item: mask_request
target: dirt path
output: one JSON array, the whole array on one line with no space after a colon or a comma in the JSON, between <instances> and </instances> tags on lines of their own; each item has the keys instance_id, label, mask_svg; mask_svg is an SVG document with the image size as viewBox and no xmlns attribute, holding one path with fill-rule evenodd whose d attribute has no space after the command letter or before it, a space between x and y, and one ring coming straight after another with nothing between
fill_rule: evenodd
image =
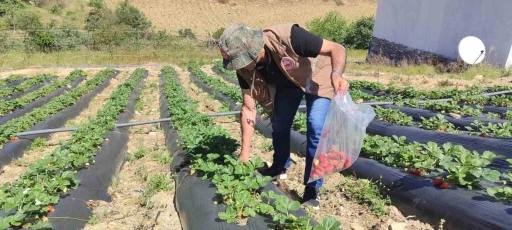
<instances>
[{"instance_id":1,"label":"dirt path","mask_svg":"<svg viewBox=\"0 0 512 230\"><path fill-rule=\"evenodd\" d=\"M157 124L150 124L131 127L128 145L127 160L111 187L109 188L109 192L112 197L112 203L100 201L95 203L93 210L93 217L85 229L177 229L181 229L180 221L174 207L174 181L171 176L169 166L171 159L166 147L164 134ZM146 80L144 89L141 93L137 104L134 120L145 120L158 119L160 115L158 99L159 93L158 87L159 81L157 68L149 69L150 74Z\"/></svg>"},{"instance_id":2,"label":"dirt path","mask_svg":"<svg viewBox=\"0 0 512 230\"><path fill-rule=\"evenodd\" d=\"M18 179L20 175L27 171L29 166L38 160L43 158L55 150L59 146L61 141L68 141L71 137L72 133L68 132L64 132L51 134L48 140L44 141L36 141L30 149L26 151L22 157L5 166L0 177L0 184L3 184L7 182L12 182ZM83 111L74 119L69 120L65 123L65 127L77 126L80 123L87 122L90 117L95 115L107 102L108 98L117 87L120 84L126 80L131 72L130 70L122 70L120 74L116 78L111 80L111 84L93 98L88 107ZM91 79L97 71L92 71L84 70L89 74L87 80Z\"/></svg>"},{"instance_id":3,"label":"dirt path","mask_svg":"<svg viewBox=\"0 0 512 230\"><path fill-rule=\"evenodd\" d=\"M480 86L507 85L512 84L512 77L506 77L493 79L485 78L482 76L477 76L471 80L451 78L440 76L410 75L402 75L394 73L386 73L374 71L353 71L347 70L345 77L350 80L364 80L374 82L379 82L385 85L394 84L401 87L408 86L412 86L416 89L427 90L447 90L451 88L455 88L464 89L469 86L475 85Z\"/></svg>"},{"instance_id":4,"label":"dirt path","mask_svg":"<svg viewBox=\"0 0 512 230\"><path fill-rule=\"evenodd\" d=\"M337 174L335 174L325 179L324 187L321 190L321 197L322 201L320 210L308 210L317 220L321 220L324 216L329 215L334 217L340 221L343 229L388 229L390 224L395 223L405 223L408 229L433 229L430 225L411 219L406 219L395 206L384 206L388 214L382 216L378 216L372 213L367 204L359 204L357 200L350 199L343 191L363 181ZM302 195L304 187L303 184L303 175L305 167L305 158L296 155L292 152L292 165L287 171L288 179L282 183L277 185L289 193L289 197L293 199L299 199ZM197 88L194 84L189 82L189 73L178 70L180 79L187 91L189 96L195 100L202 102L198 104L199 110L204 113L211 112L215 112L219 110L221 103L213 99L206 93ZM255 137L252 144L253 154L257 154L265 161L272 162L272 157L273 151L271 143L271 139L263 137L259 133L255 133ZM221 126L232 134L232 137L240 141L241 133L239 123L232 117L219 117L214 119L215 123ZM208 68L202 68L209 76L223 78L212 72L207 72ZM373 192L373 190L368 190L368 192Z\"/></svg>"}]
</instances>

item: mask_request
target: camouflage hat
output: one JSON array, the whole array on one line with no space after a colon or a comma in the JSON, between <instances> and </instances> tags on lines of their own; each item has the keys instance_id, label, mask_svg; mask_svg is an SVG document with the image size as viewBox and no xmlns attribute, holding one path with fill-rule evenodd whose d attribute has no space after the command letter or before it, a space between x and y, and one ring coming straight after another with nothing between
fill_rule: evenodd
<instances>
[{"instance_id":1,"label":"camouflage hat","mask_svg":"<svg viewBox=\"0 0 512 230\"><path fill-rule=\"evenodd\" d=\"M256 59L258 55L264 46L263 34L262 30L254 30L242 23L234 23L225 29L219 40L219 45L220 51L223 57L223 62L224 68L232 70L240 69L249 65L252 61Z\"/></svg>"}]
</instances>

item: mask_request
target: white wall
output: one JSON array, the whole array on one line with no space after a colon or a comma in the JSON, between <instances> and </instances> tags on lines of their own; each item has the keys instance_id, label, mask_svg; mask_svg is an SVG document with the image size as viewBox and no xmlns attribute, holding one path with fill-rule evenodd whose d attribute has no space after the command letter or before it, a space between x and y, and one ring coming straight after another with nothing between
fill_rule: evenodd
<instances>
[{"instance_id":1,"label":"white wall","mask_svg":"<svg viewBox=\"0 0 512 230\"><path fill-rule=\"evenodd\" d=\"M467 36L475 36L481 39L485 44L488 57L484 60L497 65L508 67L512 64L512 0L378 0L378 5L373 36L410 47L434 53L453 59L458 58L458 45L461 39ZM490 47L494 47L491 54Z\"/></svg>"}]
</instances>

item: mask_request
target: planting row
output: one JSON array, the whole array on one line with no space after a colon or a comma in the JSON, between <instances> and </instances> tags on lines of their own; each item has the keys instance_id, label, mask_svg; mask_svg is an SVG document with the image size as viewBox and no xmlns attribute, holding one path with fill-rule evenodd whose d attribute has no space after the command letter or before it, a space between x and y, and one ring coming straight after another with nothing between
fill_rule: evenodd
<instances>
[{"instance_id":1,"label":"planting row","mask_svg":"<svg viewBox=\"0 0 512 230\"><path fill-rule=\"evenodd\" d=\"M351 95L354 100L361 99L365 101L401 101L413 104L421 99L434 99L453 98L456 102L463 103L470 105L485 105L489 100L491 105L501 107L512 107L512 98L507 95L503 95L488 97L482 95L482 93L512 90L512 86L498 85L484 88L473 86L465 90L455 89L443 90L445 91L437 90L416 90L413 86L400 87L392 86L386 87L380 83L361 80L350 80ZM222 67L222 63L217 61L213 66L214 71L228 76L233 80L237 79L236 73L233 71L227 70Z\"/></svg>"},{"instance_id":2,"label":"planting row","mask_svg":"<svg viewBox=\"0 0 512 230\"><path fill-rule=\"evenodd\" d=\"M399 87L392 85L387 87L380 83L361 80L351 80L350 83L352 89L367 90L371 92L375 95L389 95L398 96L402 98L429 99L455 98L473 95L478 95L482 94L486 92L494 92L512 90L512 86L500 85L496 85L489 87L482 87L472 86L465 90L457 89L455 88L447 90L418 90L411 86Z\"/></svg>"},{"instance_id":3,"label":"planting row","mask_svg":"<svg viewBox=\"0 0 512 230\"><path fill-rule=\"evenodd\" d=\"M474 183L479 181L484 178L492 182L497 182L501 179L510 179L511 173L505 173L502 175L500 171L489 169L485 167L498 157L494 153L487 151L482 153L472 152L459 145L455 145L447 141L443 148L448 148L444 154L438 155L433 155L423 149L429 149L433 152L440 154L438 145L432 142L425 144L416 143L405 146L405 137L396 138L401 141L398 144L383 148L378 148L386 145L382 144L370 145L376 141L369 136L365 141L365 148L363 149L365 153L373 153L370 151L380 151L379 154L387 154L383 158L374 158L386 164L390 159L394 166L405 167L419 170L425 172L441 171L448 174L447 178L454 178L451 182L470 189ZM483 136L482 133L488 134L495 137L508 138L512 135L511 123L489 124L487 126L476 120L473 127L467 127L470 135ZM376 118L402 125L413 125L413 119L400 111L396 110L376 107ZM454 132L458 131L448 122L443 118L437 116L429 119L423 119L420 126L425 129L449 132ZM294 128L303 134L306 132L306 118L304 113L297 113L294 123ZM212 82L219 79L208 76L193 65L189 65L191 72L207 83ZM226 84L214 84L210 85L213 89L221 91L233 90L237 87L231 87ZM464 178L470 176L471 183L457 178ZM441 166L440 157L444 161L442 164L447 167L437 168L434 166ZM460 176L453 175L455 169L459 169ZM394 157L402 161L406 160L408 161L398 163L394 161ZM237 97L229 97L235 101L242 102ZM468 168L461 169L461 157L463 160L463 165ZM469 160L469 156L473 157L473 160ZM501 196L498 198L505 198L508 196ZM475 162L473 166L470 162ZM498 130L496 127L502 127ZM505 190L511 189L506 187ZM416 155L417 159L413 159Z\"/></svg>"},{"instance_id":4,"label":"planting row","mask_svg":"<svg viewBox=\"0 0 512 230\"><path fill-rule=\"evenodd\" d=\"M468 126L457 127L452 123L446 119L444 115L440 114L427 118L420 116L421 122L415 123L413 117L397 109L389 108L384 108L380 106L375 106L376 118L383 121L400 125L407 126L417 125L419 127L424 129L452 133L461 133L460 128L468 131L467 134L477 136L499 138L512 138L512 123L505 121L500 123L486 122L476 119Z\"/></svg>"},{"instance_id":5,"label":"planting row","mask_svg":"<svg viewBox=\"0 0 512 230\"><path fill-rule=\"evenodd\" d=\"M243 165L233 153L239 144L223 129L215 125L209 117L197 111L196 107L181 86L177 79L175 70L170 67L165 67L162 71L162 76L164 80L164 89L166 104L171 116L173 128L177 129L179 137L183 143L184 153L180 156L174 156L173 165L177 165L181 174L178 179L180 183L177 187L177 194L181 190L180 186L187 186L187 193L198 190L201 185L200 181L193 183L194 179L182 174L185 170L191 176L196 176L215 184L215 197L212 202L211 196L199 198L191 197L191 199L204 199L214 203L213 209L218 210L217 217L227 223L227 226L212 219L197 221L203 217L197 215L186 224L191 229L202 229L221 224L223 229L238 229L242 226L230 225L230 223L238 223L244 219L248 219L247 228L253 229L266 228L269 220L273 229L336 229L341 224L327 216L321 225L313 227L310 215L299 216L292 214L300 209L300 203L296 201L290 201L285 195L280 195L273 191L265 191L269 185L270 177L265 177L255 173L257 168L263 167L263 163L257 156L247 163ZM203 210L210 210L208 202L199 201ZM192 71L197 71L198 64L189 65ZM180 202L193 202L189 200L178 200L177 206L180 211ZM214 84L223 84L213 79L204 77ZM237 94L229 94L233 97L237 97ZM188 177L187 181L181 177Z\"/></svg>"},{"instance_id":6,"label":"planting row","mask_svg":"<svg viewBox=\"0 0 512 230\"><path fill-rule=\"evenodd\" d=\"M11 87L15 85L19 84L24 80L26 80L27 79L22 77L24 76L20 74L12 74L5 78L1 79L0 80L0 87Z\"/></svg>"},{"instance_id":7,"label":"planting row","mask_svg":"<svg viewBox=\"0 0 512 230\"><path fill-rule=\"evenodd\" d=\"M28 228L32 229L51 228L53 222L66 221L72 221L73 218L57 217L50 215L59 212L60 201L64 199L72 193L74 189L81 187L81 182L76 174L82 174L96 163L93 159L104 142L106 133L115 128L116 119L126 108L129 99L135 101L132 92L144 76L144 69L137 69L127 81L120 85L110 97L107 104L87 123L79 127L68 141L63 143L49 155L33 163L26 172L21 175L19 179L14 182L5 184L0 187L0 207L3 212L0 216L0 228ZM80 95L89 91L112 73L113 69L107 69L97 74L95 78L65 96L71 96L67 98L62 98L57 101L65 101L69 104ZM68 212L85 207L84 200L80 200L80 207L67 208ZM104 162L104 166L111 167L112 162ZM61 226L70 227L69 223ZM88 191L93 194L99 191ZM109 175L102 175L108 178ZM54 207L58 202L59 205Z\"/></svg>"},{"instance_id":8,"label":"planting row","mask_svg":"<svg viewBox=\"0 0 512 230\"><path fill-rule=\"evenodd\" d=\"M385 137L376 135L370 136L365 139L362 155L348 170L363 178L375 179L382 178L386 186L390 186L389 192L396 204L404 210L413 214L419 212L434 217L447 219L446 226L459 227L504 229L511 224L507 212L510 206L507 202L511 201L511 188L501 184L510 184L512 167L510 159L505 160L506 164L499 170L492 169L492 161L496 161L497 155L489 151L476 152L455 144L445 141L440 145L428 140L429 136L420 136L421 143L408 141L402 136L395 136ZM299 131L305 131L305 116L299 113L296 120L294 126L300 128ZM292 133L292 144L305 142L305 136L296 138ZM415 176L410 178L403 172L409 172ZM423 181L426 177L430 178L429 185ZM388 125L373 128L387 129ZM496 202L492 199L503 200L505 203Z\"/></svg>"},{"instance_id":9,"label":"planting row","mask_svg":"<svg viewBox=\"0 0 512 230\"><path fill-rule=\"evenodd\" d=\"M57 81L49 85L44 86L35 91L26 94L21 97L11 100L0 100L0 116L10 113L14 112L14 110L21 108L30 103L43 97L47 96L54 91L67 86L78 78L83 76L84 72L82 71L74 71L69 75L62 81Z\"/></svg>"},{"instance_id":10,"label":"planting row","mask_svg":"<svg viewBox=\"0 0 512 230\"><path fill-rule=\"evenodd\" d=\"M10 87L0 88L0 98L3 98L12 96L16 93L21 93L25 92L30 91L29 89L53 77L52 75L46 74L40 74L30 78L19 85L12 87Z\"/></svg>"},{"instance_id":11,"label":"planting row","mask_svg":"<svg viewBox=\"0 0 512 230\"><path fill-rule=\"evenodd\" d=\"M14 135L17 133L25 131L39 122L46 120L48 117L57 113L69 106L75 104L78 98L87 93L103 82L112 75L116 71L113 69L107 69L102 71L101 71L92 79L88 81L82 86L71 90L66 94L55 98L46 104L27 113L19 118L10 120L4 124L0 126L0 144L4 144L11 140L15 141L20 139ZM84 74L82 70L77 70L75 74Z\"/></svg>"}]
</instances>

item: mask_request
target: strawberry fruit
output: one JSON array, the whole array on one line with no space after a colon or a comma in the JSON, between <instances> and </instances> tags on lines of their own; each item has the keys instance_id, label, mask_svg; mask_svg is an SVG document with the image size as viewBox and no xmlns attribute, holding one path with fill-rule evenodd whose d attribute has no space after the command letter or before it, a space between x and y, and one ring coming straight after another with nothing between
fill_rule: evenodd
<instances>
[{"instance_id":1,"label":"strawberry fruit","mask_svg":"<svg viewBox=\"0 0 512 230\"><path fill-rule=\"evenodd\" d=\"M443 180L439 178L434 178L436 179L432 179L434 180L432 181L434 186L440 186L443 182Z\"/></svg>"},{"instance_id":2,"label":"strawberry fruit","mask_svg":"<svg viewBox=\"0 0 512 230\"><path fill-rule=\"evenodd\" d=\"M441 190L442 189L448 189L450 185L448 184L450 183L444 182L440 185Z\"/></svg>"}]
</instances>

